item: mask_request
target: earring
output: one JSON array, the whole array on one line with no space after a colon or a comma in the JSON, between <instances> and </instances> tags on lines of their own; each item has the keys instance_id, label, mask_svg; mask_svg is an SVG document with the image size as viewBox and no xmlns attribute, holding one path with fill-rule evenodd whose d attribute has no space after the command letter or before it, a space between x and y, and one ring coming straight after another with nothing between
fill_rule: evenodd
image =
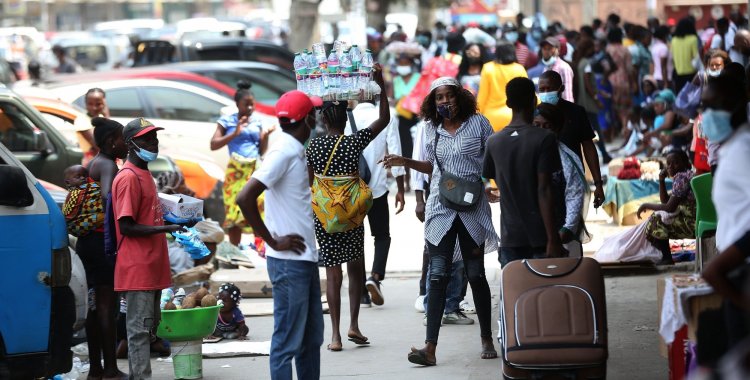
<instances>
[{"instance_id":1,"label":"earring","mask_svg":"<svg viewBox=\"0 0 750 380\"><path fill-rule=\"evenodd\" d=\"M115 144L112 144L112 149L114 149L116 147Z\"/></svg>"}]
</instances>

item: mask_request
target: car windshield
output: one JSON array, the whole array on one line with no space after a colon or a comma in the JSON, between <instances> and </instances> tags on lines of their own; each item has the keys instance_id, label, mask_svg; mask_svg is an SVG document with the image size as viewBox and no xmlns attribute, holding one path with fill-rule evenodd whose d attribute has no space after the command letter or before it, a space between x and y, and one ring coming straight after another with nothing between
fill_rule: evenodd
<instances>
[{"instance_id":1,"label":"car windshield","mask_svg":"<svg viewBox=\"0 0 750 380\"><path fill-rule=\"evenodd\" d=\"M108 59L106 46L102 45L79 45L66 48L69 57L70 55L77 63L86 68L95 69L97 65L106 63Z\"/></svg>"}]
</instances>

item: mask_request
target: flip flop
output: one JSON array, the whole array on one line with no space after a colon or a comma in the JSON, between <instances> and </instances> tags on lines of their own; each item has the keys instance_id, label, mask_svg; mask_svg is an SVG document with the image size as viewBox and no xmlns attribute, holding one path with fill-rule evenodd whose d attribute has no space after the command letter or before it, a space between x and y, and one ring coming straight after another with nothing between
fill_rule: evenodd
<instances>
[{"instance_id":1,"label":"flip flop","mask_svg":"<svg viewBox=\"0 0 750 380\"><path fill-rule=\"evenodd\" d=\"M425 366L435 366L437 362L433 361L429 361L426 356L426 352L412 348L411 352L408 355L408 361L414 364Z\"/></svg>"},{"instance_id":2,"label":"flip flop","mask_svg":"<svg viewBox=\"0 0 750 380\"><path fill-rule=\"evenodd\" d=\"M362 337L354 335L352 336L348 336L348 340L351 342L355 343L357 345L369 345L370 343L366 337Z\"/></svg>"},{"instance_id":3,"label":"flip flop","mask_svg":"<svg viewBox=\"0 0 750 380\"><path fill-rule=\"evenodd\" d=\"M328 350L330 351L337 352L342 351L342 347L332 347L332 344L328 344L327 347Z\"/></svg>"}]
</instances>

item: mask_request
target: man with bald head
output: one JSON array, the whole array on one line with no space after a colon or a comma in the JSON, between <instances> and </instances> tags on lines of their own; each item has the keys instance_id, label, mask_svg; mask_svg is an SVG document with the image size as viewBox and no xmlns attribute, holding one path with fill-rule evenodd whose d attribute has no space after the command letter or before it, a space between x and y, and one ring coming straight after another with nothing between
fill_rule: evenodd
<instances>
[{"instance_id":1,"label":"man with bald head","mask_svg":"<svg viewBox=\"0 0 750 380\"><path fill-rule=\"evenodd\" d=\"M737 31L733 39L734 45L729 52L732 62L738 62L744 66L748 66L748 56L750 56L750 31L742 29Z\"/></svg>"}]
</instances>

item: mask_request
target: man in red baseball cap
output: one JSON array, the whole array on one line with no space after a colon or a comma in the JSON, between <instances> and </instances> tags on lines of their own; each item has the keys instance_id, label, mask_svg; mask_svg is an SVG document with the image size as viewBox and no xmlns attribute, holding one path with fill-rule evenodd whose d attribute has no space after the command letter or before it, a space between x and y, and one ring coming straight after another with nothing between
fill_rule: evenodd
<instances>
[{"instance_id":1,"label":"man in red baseball cap","mask_svg":"<svg viewBox=\"0 0 750 380\"><path fill-rule=\"evenodd\" d=\"M268 149L260 168L254 172L250 180L236 198L243 215L258 236L266 242L267 269L274 288L274 331L272 336L269 365L272 379L292 379L292 358L296 364L298 378L316 379L320 377L320 347L323 342L323 316L320 299L321 295L316 244L309 177L304 145L315 126L315 108L322 105L321 99L296 90L285 93L276 103L276 112L282 132ZM265 191L265 222L261 217L257 204L258 198Z\"/></svg>"},{"instance_id":2,"label":"man in red baseball cap","mask_svg":"<svg viewBox=\"0 0 750 380\"><path fill-rule=\"evenodd\" d=\"M130 379L143 379L151 377L150 355L151 335L155 330L160 320L160 291L171 286L171 273L166 238L164 234L180 230L182 226L172 225L165 226L156 187L148 167L148 162L155 160L158 155L158 146L157 131L163 129L142 118L129 122L122 132L128 149L127 161L114 180L111 193L116 229L116 239L117 253L115 269L115 291L123 293L127 303L126 322Z\"/></svg>"}]
</instances>

